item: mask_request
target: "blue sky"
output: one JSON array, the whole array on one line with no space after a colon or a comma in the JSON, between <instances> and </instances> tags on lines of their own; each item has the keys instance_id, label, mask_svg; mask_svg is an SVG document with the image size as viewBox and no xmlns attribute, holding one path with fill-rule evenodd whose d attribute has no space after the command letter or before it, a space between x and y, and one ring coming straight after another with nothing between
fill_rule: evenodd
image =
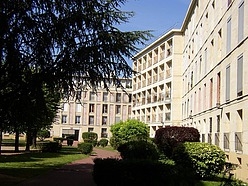
<instances>
[{"instance_id":1,"label":"blue sky","mask_svg":"<svg viewBox=\"0 0 248 186\"><path fill-rule=\"evenodd\" d=\"M121 9L127 11L134 11L135 13L134 17L129 20L129 23L123 24L120 27L121 30L129 31L134 30L152 30L155 32L151 33L155 36L147 43L149 44L167 31L172 28L180 28L181 26L191 0L128 0L122 7Z\"/></svg>"}]
</instances>

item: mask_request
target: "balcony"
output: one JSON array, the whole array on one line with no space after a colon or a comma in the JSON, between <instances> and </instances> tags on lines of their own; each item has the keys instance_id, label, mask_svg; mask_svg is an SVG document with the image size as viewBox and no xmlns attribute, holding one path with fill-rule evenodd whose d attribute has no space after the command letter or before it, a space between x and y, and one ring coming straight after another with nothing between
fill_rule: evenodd
<instances>
[{"instance_id":1,"label":"balcony","mask_svg":"<svg viewBox=\"0 0 248 186\"><path fill-rule=\"evenodd\" d=\"M164 51L160 53L160 61L164 59L165 58L165 54Z\"/></svg>"},{"instance_id":2,"label":"balcony","mask_svg":"<svg viewBox=\"0 0 248 186\"><path fill-rule=\"evenodd\" d=\"M156 64L158 61L158 56L155 56L153 59L154 64Z\"/></svg>"},{"instance_id":3,"label":"balcony","mask_svg":"<svg viewBox=\"0 0 248 186\"><path fill-rule=\"evenodd\" d=\"M171 69L167 69L166 72L166 78L170 78L171 76Z\"/></svg>"},{"instance_id":4,"label":"balcony","mask_svg":"<svg viewBox=\"0 0 248 186\"><path fill-rule=\"evenodd\" d=\"M169 112L170 113L165 113L165 121L171 121L171 113Z\"/></svg>"},{"instance_id":5,"label":"balcony","mask_svg":"<svg viewBox=\"0 0 248 186\"><path fill-rule=\"evenodd\" d=\"M163 72L159 74L159 81L165 80L164 79L164 73Z\"/></svg>"}]
</instances>

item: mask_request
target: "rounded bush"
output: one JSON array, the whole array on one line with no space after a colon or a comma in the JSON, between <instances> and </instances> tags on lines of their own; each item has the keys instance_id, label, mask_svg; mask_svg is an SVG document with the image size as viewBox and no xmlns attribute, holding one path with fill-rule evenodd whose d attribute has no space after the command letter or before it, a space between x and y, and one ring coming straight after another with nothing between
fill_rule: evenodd
<instances>
[{"instance_id":1,"label":"rounded bush","mask_svg":"<svg viewBox=\"0 0 248 186\"><path fill-rule=\"evenodd\" d=\"M172 157L176 163L177 164L186 167L190 168L193 173L198 177L203 178L211 177L219 173L223 170L225 162L225 153L217 146L211 144L198 142L186 142L179 145L179 146L174 149L173 155Z\"/></svg>"},{"instance_id":2,"label":"rounded bush","mask_svg":"<svg viewBox=\"0 0 248 186\"><path fill-rule=\"evenodd\" d=\"M82 137L85 143L93 143L91 144L95 147L97 144L98 134L93 132L84 132L83 134L82 132Z\"/></svg>"},{"instance_id":3,"label":"rounded bush","mask_svg":"<svg viewBox=\"0 0 248 186\"><path fill-rule=\"evenodd\" d=\"M144 141L143 140L139 141L131 141L121 145L116 149L120 152L121 157L124 159L143 159L158 160L159 158L159 154L157 148L154 143L148 141Z\"/></svg>"},{"instance_id":4,"label":"rounded bush","mask_svg":"<svg viewBox=\"0 0 248 186\"><path fill-rule=\"evenodd\" d=\"M108 140L106 139L101 139L99 142L99 146L104 147L106 147L108 144Z\"/></svg>"},{"instance_id":5,"label":"rounded bush","mask_svg":"<svg viewBox=\"0 0 248 186\"><path fill-rule=\"evenodd\" d=\"M37 149L41 150L43 152L58 152L60 151L62 147L61 143L54 141L40 141L42 142L37 142L37 146L36 144Z\"/></svg>"},{"instance_id":6,"label":"rounded bush","mask_svg":"<svg viewBox=\"0 0 248 186\"><path fill-rule=\"evenodd\" d=\"M180 144L184 142L199 142L200 136L198 130L192 127L186 127L170 126L166 126L168 127L158 129L156 132L155 137L155 143L160 151L164 153L166 156L170 158L172 154L174 148L178 146Z\"/></svg>"},{"instance_id":7,"label":"rounded bush","mask_svg":"<svg viewBox=\"0 0 248 186\"><path fill-rule=\"evenodd\" d=\"M82 154L91 154L93 150L93 146L92 143L88 143L84 142L83 143L79 143L78 146L78 148Z\"/></svg>"}]
</instances>

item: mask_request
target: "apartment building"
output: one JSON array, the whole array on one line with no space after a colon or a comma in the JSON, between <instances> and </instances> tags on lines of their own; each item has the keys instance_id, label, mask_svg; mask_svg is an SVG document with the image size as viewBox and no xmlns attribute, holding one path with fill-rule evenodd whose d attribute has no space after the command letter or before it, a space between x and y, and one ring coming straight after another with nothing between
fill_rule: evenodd
<instances>
[{"instance_id":1,"label":"apartment building","mask_svg":"<svg viewBox=\"0 0 248 186\"><path fill-rule=\"evenodd\" d=\"M182 58L183 38L180 30L172 30L161 37L136 55L134 56L133 69L139 73L133 78L133 99L132 115L134 119L137 119L147 123L150 129L150 136L154 137L157 129L166 125L181 125L182 118L181 113L182 110L181 105L182 89L181 91L182 84L181 80L182 68Z\"/></svg>"},{"instance_id":2,"label":"apartment building","mask_svg":"<svg viewBox=\"0 0 248 186\"><path fill-rule=\"evenodd\" d=\"M243 180L248 181L248 83L248 49L248 0L224 0L220 1L214 0L192 0L183 24L182 29L184 37L183 60L183 77L182 75L183 86L182 109L183 126L194 126L201 132L201 141L211 143L219 146L226 152L227 160L240 166L234 174Z\"/></svg>"},{"instance_id":3,"label":"apartment building","mask_svg":"<svg viewBox=\"0 0 248 186\"><path fill-rule=\"evenodd\" d=\"M57 137L62 137L70 135L74 135L75 140L82 141L82 132L94 132L98 134L98 138L110 138L111 136L110 129L111 125L115 124L121 120L125 121L131 117L131 96L130 96L132 88L131 83L132 83L131 79L122 79L121 82L126 92L124 92L121 88L117 88L111 85L108 93L105 88L101 88L95 92L91 91L91 89L84 91L76 91L76 97L72 98L68 101L61 101L61 108L58 113L56 120L53 125L52 131L52 136Z\"/></svg>"},{"instance_id":4,"label":"apartment building","mask_svg":"<svg viewBox=\"0 0 248 186\"><path fill-rule=\"evenodd\" d=\"M223 149L226 153L227 161L231 162L238 165L234 176L239 178L247 182L248 180L248 66L248 0L191 0L191 2L180 30L172 30L144 49L135 56L132 67L140 73L133 78L133 100L132 117L145 122L150 126L150 133L153 137L156 130L164 125L171 125L192 126L198 129L201 135L201 141L217 145ZM171 55L168 56L168 48ZM169 77L167 72L171 72ZM164 95L163 99L161 99L161 95Z\"/></svg>"}]
</instances>

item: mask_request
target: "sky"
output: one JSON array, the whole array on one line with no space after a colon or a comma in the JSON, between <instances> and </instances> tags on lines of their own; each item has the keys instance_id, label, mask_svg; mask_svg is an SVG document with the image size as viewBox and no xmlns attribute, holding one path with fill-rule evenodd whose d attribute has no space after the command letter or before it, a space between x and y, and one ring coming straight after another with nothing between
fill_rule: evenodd
<instances>
[{"instance_id":1,"label":"sky","mask_svg":"<svg viewBox=\"0 0 248 186\"><path fill-rule=\"evenodd\" d=\"M165 33L169 30L173 28L181 28L182 23L186 14L188 7L190 3L190 0L129 0L120 8L125 11L134 11L135 15L130 19L128 23L122 24L119 28L124 31L141 30L153 30L152 35L153 33L154 37L146 43L148 44L154 41Z\"/></svg>"}]
</instances>

